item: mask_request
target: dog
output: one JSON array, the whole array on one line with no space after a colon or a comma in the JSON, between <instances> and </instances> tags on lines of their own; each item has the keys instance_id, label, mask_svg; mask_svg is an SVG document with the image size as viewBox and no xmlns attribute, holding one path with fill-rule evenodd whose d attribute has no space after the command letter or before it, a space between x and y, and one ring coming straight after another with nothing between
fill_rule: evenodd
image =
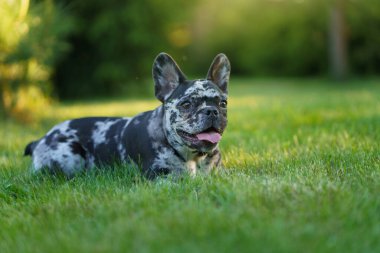
<instances>
[{"instance_id":1,"label":"dog","mask_svg":"<svg viewBox=\"0 0 380 253\"><path fill-rule=\"evenodd\" d=\"M221 165L221 155L218 144L227 125L227 101L228 93L227 89L230 73L230 62L224 54L218 54L213 61L209 69L206 79L188 80L171 56L165 53L160 53L154 61L152 71L155 87L155 97L163 103L154 110L141 113L134 117L91 117L68 120L53 127L44 137L28 144L25 149L25 155L32 155L32 171L39 171L58 172L71 177L78 173L95 167L110 166L118 161L137 165L148 178L154 178L159 175L188 173L193 176L199 171L209 172Z\"/></svg>"}]
</instances>

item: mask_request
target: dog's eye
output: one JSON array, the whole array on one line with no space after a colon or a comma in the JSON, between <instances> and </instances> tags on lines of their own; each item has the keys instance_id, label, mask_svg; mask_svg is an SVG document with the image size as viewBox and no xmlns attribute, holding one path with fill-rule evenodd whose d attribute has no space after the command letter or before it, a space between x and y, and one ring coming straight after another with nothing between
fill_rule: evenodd
<instances>
[{"instance_id":1,"label":"dog's eye","mask_svg":"<svg viewBox=\"0 0 380 253\"><path fill-rule=\"evenodd\" d=\"M183 102L180 106L185 109L189 109L191 107L191 103L188 101L184 101L186 102Z\"/></svg>"},{"instance_id":2,"label":"dog's eye","mask_svg":"<svg viewBox=\"0 0 380 253\"><path fill-rule=\"evenodd\" d=\"M219 105L221 106L219 107L226 108L227 106L227 101L226 100L222 100Z\"/></svg>"}]
</instances>

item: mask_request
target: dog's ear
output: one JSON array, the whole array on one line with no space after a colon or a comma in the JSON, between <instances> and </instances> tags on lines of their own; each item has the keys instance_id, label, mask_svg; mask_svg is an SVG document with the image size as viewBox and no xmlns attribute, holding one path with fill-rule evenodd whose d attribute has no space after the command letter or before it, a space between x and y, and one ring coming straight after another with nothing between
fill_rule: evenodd
<instances>
[{"instance_id":1,"label":"dog's ear","mask_svg":"<svg viewBox=\"0 0 380 253\"><path fill-rule=\"evenodd\" d=\"M227 94L228 93L227 88L229 80L230 72L231 69L229 60L228 60L227 56L221 53L216 56L213 61L211 65L207 75L207 79L210 80L218 86L223 92Z\"/></svg>"},{"instance_id":2,"label":"dog's ear","mask_svg":"<svg viewBox=\"0 0 380 253\"><path fill-rule=\"evenodd\" d=\"M162 103L167 99L180 83L185 82L186 78L174 60L168 54L164 53L160 53L156 58L153 64L153 77L155 84L155 95Z\"/></svg>"}]
</instances>

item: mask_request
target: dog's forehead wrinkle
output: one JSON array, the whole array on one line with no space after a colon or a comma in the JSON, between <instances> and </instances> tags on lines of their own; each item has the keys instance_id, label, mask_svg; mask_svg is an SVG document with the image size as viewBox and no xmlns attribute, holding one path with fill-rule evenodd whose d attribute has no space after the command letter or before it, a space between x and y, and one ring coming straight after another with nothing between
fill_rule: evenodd
<instances>
[{"instance_id":1,"label":"dog's forehead wrinkle","mask_svg":"<svg viewBox=\"0 0 380 253\"><path fill-rule=\"evenodd\" d=\"M221 97L222 93L217 89L218 88L213 86L216 86L207 80L197 80L196 82L185 91L184 96L201 97Z\"/></svg>"},{"instance_id":2,"label":"dog's forehead wrinkle","mask_svg":"<svg viewBox=\"0 0 380 253\"><path fill-rule=\"evenodd\" d=\"M197 79L199 80L195 80L194 85L204 85L208 83L209 81L205 79Z\"/></svg>"}]
</instances>

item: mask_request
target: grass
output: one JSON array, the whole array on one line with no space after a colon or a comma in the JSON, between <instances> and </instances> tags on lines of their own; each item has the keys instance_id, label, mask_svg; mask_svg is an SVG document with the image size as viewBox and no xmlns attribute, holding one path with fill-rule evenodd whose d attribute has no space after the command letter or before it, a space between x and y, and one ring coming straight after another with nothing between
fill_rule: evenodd
<instances>
[{"instance_id":1,"label":"grass","mask_svg":"<svg viewBox=\"0 0 380 253\"><path fill-rule=\"evenodd\" d=\"M215 175L207 176L203 175L178 181L170 179L146 180L137 172L124 165L113 171L97 171L69 180L40 175L32 175L28 169L31 159L22 157L24 145L47 131L53 124L68 118L89 115L130 115L153 108L159 103L154 100L124 100L93 102L73 102L55 106L38 125L26 127L13 122L0 122L0 252L235 252L380 252L380 80L353 81L339 86L319 80L235 80L230 84L229 125L221 144L226 169Z\"/></svg>"}]
</instances>

